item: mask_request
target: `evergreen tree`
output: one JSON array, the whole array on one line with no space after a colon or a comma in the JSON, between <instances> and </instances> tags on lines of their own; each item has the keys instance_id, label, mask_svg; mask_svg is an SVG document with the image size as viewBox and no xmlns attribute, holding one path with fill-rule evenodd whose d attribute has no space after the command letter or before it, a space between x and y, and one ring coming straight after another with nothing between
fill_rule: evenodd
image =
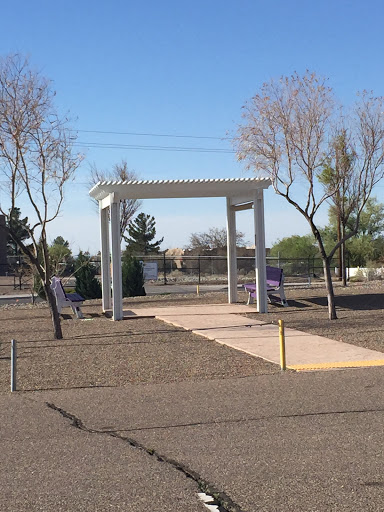
<instances>
[{"instance_id":1,"label":"evergreen tree","mask_svg":"<svg viewBox=\"0 0 384 512\"><path fill-rule=\"evenodd\" d=\"M14 233L17 239L23 242L30 238L28 220L28 216L23 219L20 218L21 213L20 208L14 207L10 212L8 219L8 226L10 230ZM19 253L18 245L10 235L8 235L7 240L7 251L9 256L17 256Z\"/></svg>"},{"instance_id":2,"label":"evergreen tree","mask_svg":"<svg viewBox=\"0 0 384 512\"><path fill-rule=\"evenodd\" d=\"M126 250L128 254L144 255L152 253L158 253L160 249L160 245L163 241L163 237L159 240L152 242L156 236L155 221L154 217L144 213L141 213L129 224L128 228L129 238L125 237L127 244Z\"/></svg>"},{"instance_id":3,"label":"evergreen tree","mask_svg":"<svg viewBox=\"0 0 384 512\"><path fill-rule=\"evenodd\" d=\"M123 260L122 271L122 288L124 297L145 296L146 294L144 287L144 282L143 267L140 261L130 255L126 255Z\"/></svg>"},{"instance_id":4,"label":"evergreen tree","mask_svg":"<svg viewBox=\"0 0 384 512\"><path fill-rule=\"evenodd\" d=\"M74 260L72 256L72 252L69 246L69 242L65 240L62 236L59 236L54 239L52 243L49 247L49 252L50 262L52 269L53 274L57 276L71 273L74 269Z\"/></svg>"},{"instance_id":5,"label":"evergreen tree","mask_svg":"<svg viewBox=\"0 0 384 512\"><path fill-rule=\"evenodd\" d=\"M52 246L56 245L66 247L64 248L69 248L69 242L65 240L62 236L58 236L53 240L52 245Z\"/></svg>"},{"instance_id":6,"label":"evergreen tree","mask_svg":"<svg viewBox=\"0 0 384 512\"><path fill-rule=\"evenodd\" d=\"M76 292L81 295L85 299L92 299L101 298L102 294L101 286L99 282L96 277L96 269L92 265L90 261L89 255L85 254L80 250L76 263L77 270L76 271Z\"/></svg>"}]
</instances>

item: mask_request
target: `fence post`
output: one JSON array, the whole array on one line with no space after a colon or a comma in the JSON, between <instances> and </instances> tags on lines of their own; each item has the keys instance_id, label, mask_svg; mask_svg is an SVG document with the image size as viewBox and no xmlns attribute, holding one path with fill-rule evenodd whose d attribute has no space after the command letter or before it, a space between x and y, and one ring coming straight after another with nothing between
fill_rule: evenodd
<instances>
[{"instance_id":1,"label":"fence post","mask_svg":"<svg viewBox=\"0 0 384 512\"><path fill-rule=\"evenodd\" d=\"M201 272L201 266L200 255L198 255L198 283L200 286Z\"/></svg>"},{"instance_id":2,"label":"fence post","mask_svg":"<svg viewBox=\"0 0 384 512\"><path fill-rule=\"evenodd\" d=\"M16 342L13 338L11 341L11 392L12 392L16 391L17 383L17 353Z\"/></svg>"},{"instance_id":3,"label":"fence post","mask_svg":"<svg viewBox=\"0 0 384 512\"><path fill-rule=\"evenodd\" d=\"M167 283L166 270L166 259L165 252L164 250L163 257L163 265L164 281L164 285L168 284Z\"/></svg>"}]
</instances>

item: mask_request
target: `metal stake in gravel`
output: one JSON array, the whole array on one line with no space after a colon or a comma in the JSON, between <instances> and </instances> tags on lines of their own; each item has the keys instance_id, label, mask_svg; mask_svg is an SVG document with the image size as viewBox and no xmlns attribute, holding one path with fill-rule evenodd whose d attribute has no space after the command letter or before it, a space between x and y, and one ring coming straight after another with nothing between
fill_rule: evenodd
<instances>
[{"instance_id":1,"label":"metal stake in gravel","mask_svg":"<svg viewBox=\"0 0 384 512\"><path fill-rule=\"evenodd\" d=\"M17 391L16 390L16 383L17 363L17 355L16 340L12 339L11 342L11 392Z\"/></svg>"}]
</instances>

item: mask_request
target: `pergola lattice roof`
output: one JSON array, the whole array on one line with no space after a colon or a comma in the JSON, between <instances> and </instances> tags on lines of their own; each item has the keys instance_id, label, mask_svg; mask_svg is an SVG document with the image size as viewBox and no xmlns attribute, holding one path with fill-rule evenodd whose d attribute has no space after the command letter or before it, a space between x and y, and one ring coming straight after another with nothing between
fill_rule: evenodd
<instances>
[{"instance_id":1,"label":"pergola lattice roof","mask_svg":"<svg viewBox=\"0 0 384 512\"><path fill-rule=\"evenodd\" d=\"M229 178L227 179L200 179L178 180L145 180L123 181L102 181L96 184L89 192L90 196L97 200L102 200L112 193L116 194L116 199L140 199L163 198L224 197L251 196L256 189L267 189L271 184L270 179L264 178Z\"/></svg>"}]
</instances>

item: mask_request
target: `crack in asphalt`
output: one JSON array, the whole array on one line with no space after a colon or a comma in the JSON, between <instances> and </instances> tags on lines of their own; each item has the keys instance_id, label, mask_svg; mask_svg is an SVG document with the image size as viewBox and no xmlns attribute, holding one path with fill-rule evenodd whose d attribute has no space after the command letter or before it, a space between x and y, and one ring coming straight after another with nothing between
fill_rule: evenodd
<instances>
[{"instance_id":1,"label":"crack in asphalt","mask_svg":"<svg viewBox=\"0 0 384 512\"><path fill-rule=\"evenodd\" d=\"M219 512L244 512L227 494L219 490L209 482L200 476L197 472L192 470L185 465L159 453L155 450L147 447L133 438L123 436L116 431L102 431L89 428L83 423L81 419L59 407L52 403L46 402L47 407L59 413L65 418L71 421L71 425L80 430L90 434L106 435L120 440L139 450L140 450L153 457L159 462L166 463L182 473L188 478L192 479L198 486L201 491L213 497L215 503L218 507Z\"/></svg>"},{"instance_id":2,"label":"crack in asphalt","mask_svg":"<svg viewBox=\"0 0 384 512\"><path fill-rule=\"evenodd\" d=\"M358 414L376 412L384 412L384 409L377 408L375 409L349 410L341 411L329 411L293 414L281 415L263 416L256 418L241 418L231 419L215 420L204 422L195 422L147 427L138 427L127 429L120 428L111 430L105 429L96 431L100 433L107 433L119 431L120 432L130 432L152 430L158 430L182 428L187 427L231 424L263 421L268 420L281 419L300 418L320 416L325 416L349 414Z\"/></svg>"}]
</instances>

